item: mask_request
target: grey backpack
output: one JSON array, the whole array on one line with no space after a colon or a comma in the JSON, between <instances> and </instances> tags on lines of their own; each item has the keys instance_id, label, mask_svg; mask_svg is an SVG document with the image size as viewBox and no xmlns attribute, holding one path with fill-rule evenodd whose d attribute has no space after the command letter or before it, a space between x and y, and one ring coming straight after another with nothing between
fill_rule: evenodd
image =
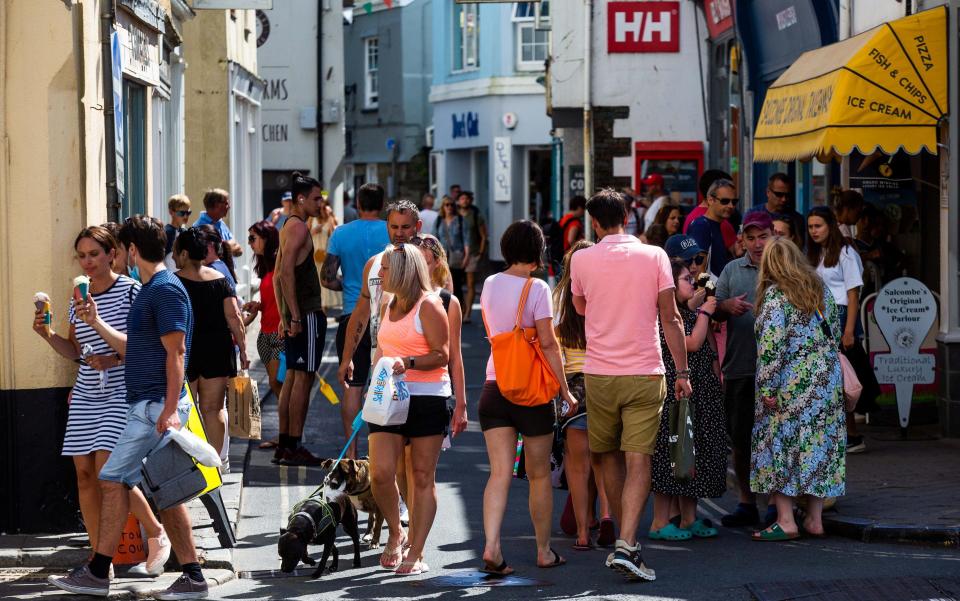
<instances>
[{"instance_id":1,"label":"grey backpack","mask_svg":"<svg viewBox=\"0 0 960 601\"><path fill-rule=\"evenodd\" d=\"M147 455L143 460L142 475L142 487L146 496L150 498L159 511L187 502L199 496L208 485L195 460L177 444L165 436Z\"/></svg>"}]
</instances>

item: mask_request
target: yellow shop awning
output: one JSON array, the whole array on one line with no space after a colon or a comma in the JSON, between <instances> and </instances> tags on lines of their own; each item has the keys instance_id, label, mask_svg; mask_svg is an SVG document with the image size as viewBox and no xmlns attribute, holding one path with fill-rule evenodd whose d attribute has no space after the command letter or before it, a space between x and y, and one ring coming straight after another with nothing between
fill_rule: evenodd
<instances>
[{"instance_id":1,"label":"yellow shop awning","mask_svg":"<svg viewBox=\"0 0 960 601\"><path fill-rule=\"evenodd\" d=\"M925 150L936 155L937 123L948 111L947 17L946 7L940 7L890 22L846 40L804 53L768 90L759 119L754 142L754 160L761 162L816 158L826 161L837 155L849 155L854 149L868 155L878 149L890 155L901 149L913 155Z\"/></svg>"}]
</instances>

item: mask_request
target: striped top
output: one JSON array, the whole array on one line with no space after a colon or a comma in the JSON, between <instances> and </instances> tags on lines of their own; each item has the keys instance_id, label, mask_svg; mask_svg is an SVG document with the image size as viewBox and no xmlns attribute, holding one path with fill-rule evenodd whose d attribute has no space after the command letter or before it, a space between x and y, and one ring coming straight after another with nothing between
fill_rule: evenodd
<instances>
[{"instance_id":1,"label":"striped top","mask_svg":"<svg viewBox=\"0 0 960 601\"><path fill-rule=\"evenodd\" d=\"M569 375L583 372L586 354L586 350L562 346L562 350L564 359L564 370L565 374Z\"/></svg>"},{"instance_id":2,"label":"striped top","mask_svg":"<svg viewBox=\"0 0 960 601\"><path fill-rule=\"evenodd\" d=\"M140 284L125 275L120 275L110 288L92 296L97 305L98 315L108 324L119 332L125 333L127 329L127 315L140 289ZM125 399L126 395L123 365L100 372L83 363L79 370L76 383L73 389L73 398L80 398L89 400L110 399ZM94 329L77 317L72 302L68 313L69 321L75 328L75 334L82 352L88 344L92 354L111 354L115 352ZM103 388L101 391L101 375L103 375Z\"/></svg>"}]
</instances>

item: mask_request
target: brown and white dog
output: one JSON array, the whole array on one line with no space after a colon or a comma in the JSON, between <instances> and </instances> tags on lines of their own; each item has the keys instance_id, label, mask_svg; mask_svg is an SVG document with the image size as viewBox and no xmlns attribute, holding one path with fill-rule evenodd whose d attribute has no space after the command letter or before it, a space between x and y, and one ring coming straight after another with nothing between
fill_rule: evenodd
<instances>
[{"instance_id":1,"label":"brown and white dog","mask_svg":"<svg viewBox=\"0 0 960 601\"><path fill-rule=\"evenodd\" d=\"M321 463L321 467L329 472L327 478L327 484L324 490L324 497L332 499L343 494L347 495L354 508L368 514L367 530L362 537L363 541L368 543L370 548L379 548L384 518L373 496L369 459L356 460L344 458L330 471L336 461L335 459L326 459Z\"/></svg>"}]
</instances>

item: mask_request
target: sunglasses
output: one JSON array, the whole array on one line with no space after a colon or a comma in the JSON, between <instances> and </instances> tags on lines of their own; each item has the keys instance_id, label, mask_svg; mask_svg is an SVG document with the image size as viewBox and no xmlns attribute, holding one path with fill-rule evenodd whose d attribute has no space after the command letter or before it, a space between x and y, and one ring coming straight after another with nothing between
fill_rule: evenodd
<instances>
[{"instance_id":1,"label":"sunglasses","mask_svg":"<svg viewBox=\"0 0 960 601\"><path fill-rule=\"evenodd\" d=\"M417 236L415 236L410 239L409 243L415 246L426 248L432 252L435 256L439 258L442 248L436 240L432 238Z\"/></svg>"},{"instance_id":2,"label":"sunglasses","mask_svg":"<svg viewBox=\"0 0 960 601\"><path fill-rule=\"evenodd\" d=\"M713 194L713 198L725 206L732 204L736 205L739 201L739 198L721 198Z\"/></svg>"},{"instance_id":3,"label":"sunglasses","mask_svg":"<svg viewBox=\"0 0 960 601\"><path fill-rule=\"evenodd\" d=\"M179 217L187 217L191 215L192 214L192 210L177 210L176 212L175 210L175 215Z\"/></svg>"},{"instance_id":4,"label":"sunglasses","mask_svg":"<svg viewBox=\"0 0 960 601\"><path fill-rule=\"evenodd\" d=\"M706 259L706 255L699 254L694 257L688 260L686 263L688 267L694 264L699 265L703 264Z\"/></svg>"},{"instance_id":5,"label":"sunglasses","mask_svg":"<svg viewBox=\"0 0 960 601\"><path fill-rule=\"evenodd\" d=\"M768 191L778 198L780 199L784 199L788 196L788 192L778 192L768 188Z\"/></svg>"}]
</instances>

